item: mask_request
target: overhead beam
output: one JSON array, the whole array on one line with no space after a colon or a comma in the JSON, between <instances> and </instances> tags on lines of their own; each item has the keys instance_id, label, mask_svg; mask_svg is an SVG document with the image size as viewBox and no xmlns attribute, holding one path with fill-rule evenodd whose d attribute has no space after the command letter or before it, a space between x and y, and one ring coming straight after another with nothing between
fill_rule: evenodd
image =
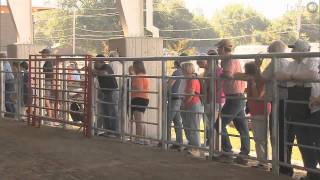
<instances>
[{"instance_id":1,"label":"overhead beam","mask_svg":"<svg viewBox=\"0 0 320 180\"><path fill-rule=\"evenodd\" d=\"M17 44L33 44L33 30L32 9L32 4L31 0L7 0L8 8L9 6L10 13L13 19L14 24L17 31Z\"/></svg>"},{"instance_id":2,"label":"overhead beam","mask_svg":"<svg viewBox=\"0 0 320 180\"><path fill-rule=\"evenodd\" d=\"M143 11L144 5L144 0L117 0L116 2L117 8L119 12L120 19L124 33L125 38L126 37L144 37L144 9Z\"/></svg>"}]
</instances>

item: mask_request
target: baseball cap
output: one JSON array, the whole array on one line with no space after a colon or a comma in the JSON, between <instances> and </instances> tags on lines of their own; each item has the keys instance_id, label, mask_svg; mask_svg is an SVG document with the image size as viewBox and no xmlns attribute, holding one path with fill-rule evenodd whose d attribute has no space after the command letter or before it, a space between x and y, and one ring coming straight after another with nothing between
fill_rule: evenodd
<instances>
[{"instance_id":1,"label":"baseball cap","mask_svg":"<svg viewBox=\"0 0 320 180\"><path fill-rule=\"evenodd\" d=\"M189 55L185 52L183 52L178 56L187 56Z\"/></svg>"},{"instance_id":2,"label":"baseball cap","mask_svg":"<svg viewBox=\"0 0 320 180\"><path fill-rule=\"evenodd\" d=\"M209 49L211 50L208 50L207 55L218 55L218 54L217 50L213 49Z\"/></svg>"},{"instance_id":3,"label":"baseball cap","mask_svg":"<svg viewBox=\"0 0 320 180\"><path fill-rule=\"evenodd\" d=\"M51 50L47 48L45 48L40 51L38 52L41 54L50 54L51 52Z\"/></svg>"},{"instance_id":4,"label":"baseball cap","mask_svg":"<svg viewBox=\"0 0 320 180\"><path fill-rule=\"evenodd\" d=\"M290 45L288 45L288 47L293 49L296 52L306 52L310 51L311 46L310 45L308 42L300 39L298 39L294 44Z\"/></svg>"},{"instance_id":5,"label":"baseball cap","mask_svg":"<svg viewBox=\"0 0 320 180\"><path fill-rule=\"evenodd\" d=\"M232 49L234 47L233 42L229 39L224 39L220 40L217 44L214 45L219 48L223 47Z\"/></svg>"}]
</instances>

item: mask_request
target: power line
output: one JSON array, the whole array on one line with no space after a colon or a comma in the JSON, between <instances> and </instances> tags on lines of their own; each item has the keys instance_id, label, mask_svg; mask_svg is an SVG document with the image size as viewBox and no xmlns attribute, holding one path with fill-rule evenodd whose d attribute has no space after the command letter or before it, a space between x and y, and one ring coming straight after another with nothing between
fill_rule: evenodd
<instances>
[{"instance_id":1,"label":"power line","mask_svg":"<svg viewBox=\"0 0 320 180\"><path fill-rule=\"evenodd\" d=\"M181 32L196 31L211 29L214 29L214 27L207 27L205 28L186 29L181 29L177 30L171 29L162 29L161 31L161 29L158 31L163 32ZM247 18L233 23L225 24L219 24L218 26L223 26L228 25L241 23L247 21L251 19L260 16L258 15L254 16L252 16ZM218 25L214 25L216 26Z\"/></svg>"},{"instance_id":2,"label":"power line","mask_svg":"<svg viewBox=\"0 0 320 180\"><path fill-rule=\"evenodd\" d=\"M206 38L208 39L204 38L203 39L197 38L199 39L195 38L175 38L167 37L163 37L164 39L162 40L169 41L177 41L181 40L196 41L217 41L223 39L239 39L249 37L253 37L261 35L262 34L251 34L249 35L245 35L229 37L213 38ZM270 33L275 32L277 34L285 34L291 32L295 32L295 30L291 30L289 31L283 31L279 32L275 31L263 32L264 33Z\"/></svg>"},{"instance_id":3,"label":"power line","mask_svg":"<svg viewBox=\"0 0 320 180\"><path fill-rule=\"evenodd\" d=\"M90 32L99 33L118 33L123 32L123 30L113 31L108 31L110 30L106 31L107 30L103 31L101 31L86 29L78 27L75 28L78 29L82 31Z\"/></svg>"}]
</instances>

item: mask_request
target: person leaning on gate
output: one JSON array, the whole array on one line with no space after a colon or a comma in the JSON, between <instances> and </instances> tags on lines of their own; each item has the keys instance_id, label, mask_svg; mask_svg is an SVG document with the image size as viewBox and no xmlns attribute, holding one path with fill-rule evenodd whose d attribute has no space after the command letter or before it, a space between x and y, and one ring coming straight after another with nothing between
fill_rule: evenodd
<instances>
[{"instance_id":1,"label":"person leaning on gate","mask_svg":"<svg viewBox=\"0 0 320 180\"><path fill-rule=\"evenodd\" d=\"M227 130L227 126L232 120L235 127L239 133L241 137L241 144L240 155L248 155L250 151L250 139L249 135L248 122L245 116L244 108L246 103L244 93L246 86L245 82L240 80L233 80L233 78L236 78L238 74L243 74L241 66L240 61L236 59L230 59L226 56L231 56L234 46L231 40L227 39L223 39L216 44L218 52L218 54L225 57L221 59L221 64L223 69L223 73L221 77L226 78L223 82L223 89L226 96L226 101L222 109L221 114L221 130L222 148L224 152L232 152L232 147L229 136ZM232 156L223 154L217 157L217 160L220 161L229 163L233 161ZM243 164L247 164L247 160L241 156L238 156L235 160L236 163ZM216 124L217 130L219 126L216 122Z\"/></svg>"},{"instance_id":2,"label":"person leaning on gate","mask_svg":"<svg viewBox=\"0 0 320 180\"><path fill-rule=\"evenodd\" d=\"M276 73L276 80L287 81L288 93L288 100L297 101L308 101L311 94L311 83L306 83L302 81L316 79L318 74L318 70L319 60L312 58L307 58L295 57L293 62L290 62L283 72ZM287 121L292 122L297 122L304 123L306 119L310 118L310 112L307 104L288 102L286 112L285 111ZM307 144L310 137L310 133L307 128L303 126L293 125L287 124L288 129L285 129L285 133L289 134L288 131L292 131L293 135L291 139L287 139L287 142L283 142L285 147L287 143L294 144L294 136L296 136L298 144L302 144L303 145ZM292 48L292 52L309 52L311 47L308 42L298 39L294 45L290 45L287 47ZM305 165L308 163L307 160L309 149L301 147L299 147ZM291 160L292 145L288 145L287 148L288 160L284 163L290 164ZM292 176L292 172L286 175ZM285 153L284 151L279 153ZM283 137L279 137L280 139Z\"/></svg>"},{"instance_id":3,"label":"person leaning on gate","mask_svg":"<svg viewBox=\"0 0 320 180\"><path fill-rule=\"evenodd\" d=\"M99 100L101 101L98 113L101 116L98 121L99 127L97 128L103 128L113 132L108 132L105 134L111 135L115 135L113 134L118 132L118 125L117 127L118 121L118 114L117 109L118 111L117 105L114 104L115 100L115 96L117 96L115 93L118 86L117 82L114 76L109 76L114 74L114 73L110 65L105 63L103 59L97 59L95 62L94 66L95 70L95 74L99 83L100 90L99 96ZM99 55L96 57L104 57L103 55Z\"/></svg>"},{"instance_id":4,"label":"person leaning on gate","mask_svg":"<svg viewBox=\"0 0 320 180\"><path fill-rule=\"evenodd\" d=\"M273 95L273 84L272 80L277 72L284 72L289 63L288 59L282 58L275 58L266 68L262 73L262 77L266 82L266 89L265 98L267 102L274 102ZM279 128L278 133L279 137L284 137L284 121L285 117L284 106L284 102L287 98L288 92L285 82L277 82L277 90L279 99L278 104L278 117L277 122L278 120ZM284 42L280 40L276 40L269 45L267 49L268 53L284 53L287 46ZM279 142L278 146L280 154L279 155L279 159L282 163L284 160L284 145L283 138L279 138ZM280 173L287 174L291 176L293 172L292 168L288 168L284 166L280 166ZM272 117L272 113L270 113L269 122L270 135L272 136L272 129L273 121L275 121ZM295 138L292 132L289 128L287 131L287 138L290 139ZM256 59L256 63L260 66L262 61Z\"/></svg>"},{"instance_id":5,"label":"person leaning on gate","mask_svg":"<svg viewBox=\"0 0 320 180\"><path fill-rule=\"evenodd\" d=\"M200 137L200 113L202 113L200 95L200 84L199 79L187 79L185 85L184 96L182 105L181 109L188 112L183 112L181 113L183 125L187 140L188 140L188 144L194 146L199 147L201 146ZM182 64L182 68L184 76L188 78L196 78L195 73L195 68L193 64L189 62ZM201 155L199 149L193 149L193 148L188 152L194 156L198 157Z\"/></svg>"},{"instance_id":6,"label":"person leaning on gate","mask_svg":"<svg viewBox=\"0 0 320 180\"><path fill-rule=\"evenodd\" d=\"M210 85L211 79L199 81L201 82L201 95L205 95L206 94L202 100L204 107L204 111L207 115L204 115L204 121L206 124L207 129L205 130L207 131L206 136L207 141L206 143L207 147L210 143L210 136L211 138L210 131L210 109L212 102L211 90ZM216 115L214 118L216 121L219 117L218 115L219 113L219 107L225 102L223 89L220 82L218 84L218 80L215 80L214 83L216 99L215 106ZM197 63L199 67L204 69L204 73L203 73L202 77L211 77L209 64L207 60L198 60ZM220 77L223 71L224 70L220 67L218 61L215 65L215 69L216 77ZM213 56L218 54L218 52L214 49L212 49L207 52L207 55Z\"/></svg>"},{"instance_id":7,"label":"person leaning on gate","mask_svg":"<svg viewBox=\"0 0 320 180\"><path fill-rule=\"evenodd\" d=\"M181 113L179 112L181 107L182 101L182 96L176 94L182 94L184 89L183 85L185 80L177 77L183 77L183 72L181 66L181 62L180 60L176 60L175 62L174 60L174 66L175 70L172 74L172 76L176 78L174 79L169 79L168 84L168 88L170 88L171 93L169 103L167 113L168 111L168 128L170 132L171 130L171 122L173 122L176 135L176 142L180 144L184 143L183 142L182 133L182 122ZM178 145L172 145L171 148L180 150L182 148ZM171 137L168 138L171 139Z\"/></svg>"},{"instance_id":8,"label":"person leaning on gate","mask_svg":"<svg viewBox=\"0 0 320 180\"><path fill-rule=\"evenodd\" d=\"M45 58L45 62L43 66L43 72L45 77L44 82L44 88L47 88L44 90L45 102L45 106L48 118L53 118L52 110L53 108L53 103L51 99L54 99L54 95L53 88L56 88L52 86L53 82L53 60L47 59L50 57L47 57L51 54L51 50L47 48L45 48L39 52L41 55L44 60Z\"/></svg>"},{"instance_id":9,"label":"person leaning on gate","mask_svg":"<svg viewBox=\"0 0 320 180\"><path fill-rule=\"evenodd\" d=\"M3 67L5 84L5 107L7 114L6 112L5 117L14 118L14 113L16 113L16 110L14 102L13 93L15 92L14 81L14 77L10 63L8 61L4 61L3 63ZM6 55L7 54L1 53L0 54L0 58L7 58Z\"/></svg>"}]
</instances>

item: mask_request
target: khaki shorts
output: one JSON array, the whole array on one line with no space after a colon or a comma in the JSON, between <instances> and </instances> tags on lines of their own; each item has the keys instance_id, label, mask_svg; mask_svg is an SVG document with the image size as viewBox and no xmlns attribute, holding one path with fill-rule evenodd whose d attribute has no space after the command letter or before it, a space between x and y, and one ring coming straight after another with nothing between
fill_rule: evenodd
<instances>
[{"instance_id":1,"label":"khaki shorts","mask_svg":"<svg viewBox=\"0 0 320 180\"><path fill-rule=\"evenodd\" d=\"M62 90L60 88L56 89L56 87L52 85L52 82L51 81L47 81L46 80L44 89L44 94L45 98L56 99L60 100L62 97Z\"/></svg>"}]
</instances>

